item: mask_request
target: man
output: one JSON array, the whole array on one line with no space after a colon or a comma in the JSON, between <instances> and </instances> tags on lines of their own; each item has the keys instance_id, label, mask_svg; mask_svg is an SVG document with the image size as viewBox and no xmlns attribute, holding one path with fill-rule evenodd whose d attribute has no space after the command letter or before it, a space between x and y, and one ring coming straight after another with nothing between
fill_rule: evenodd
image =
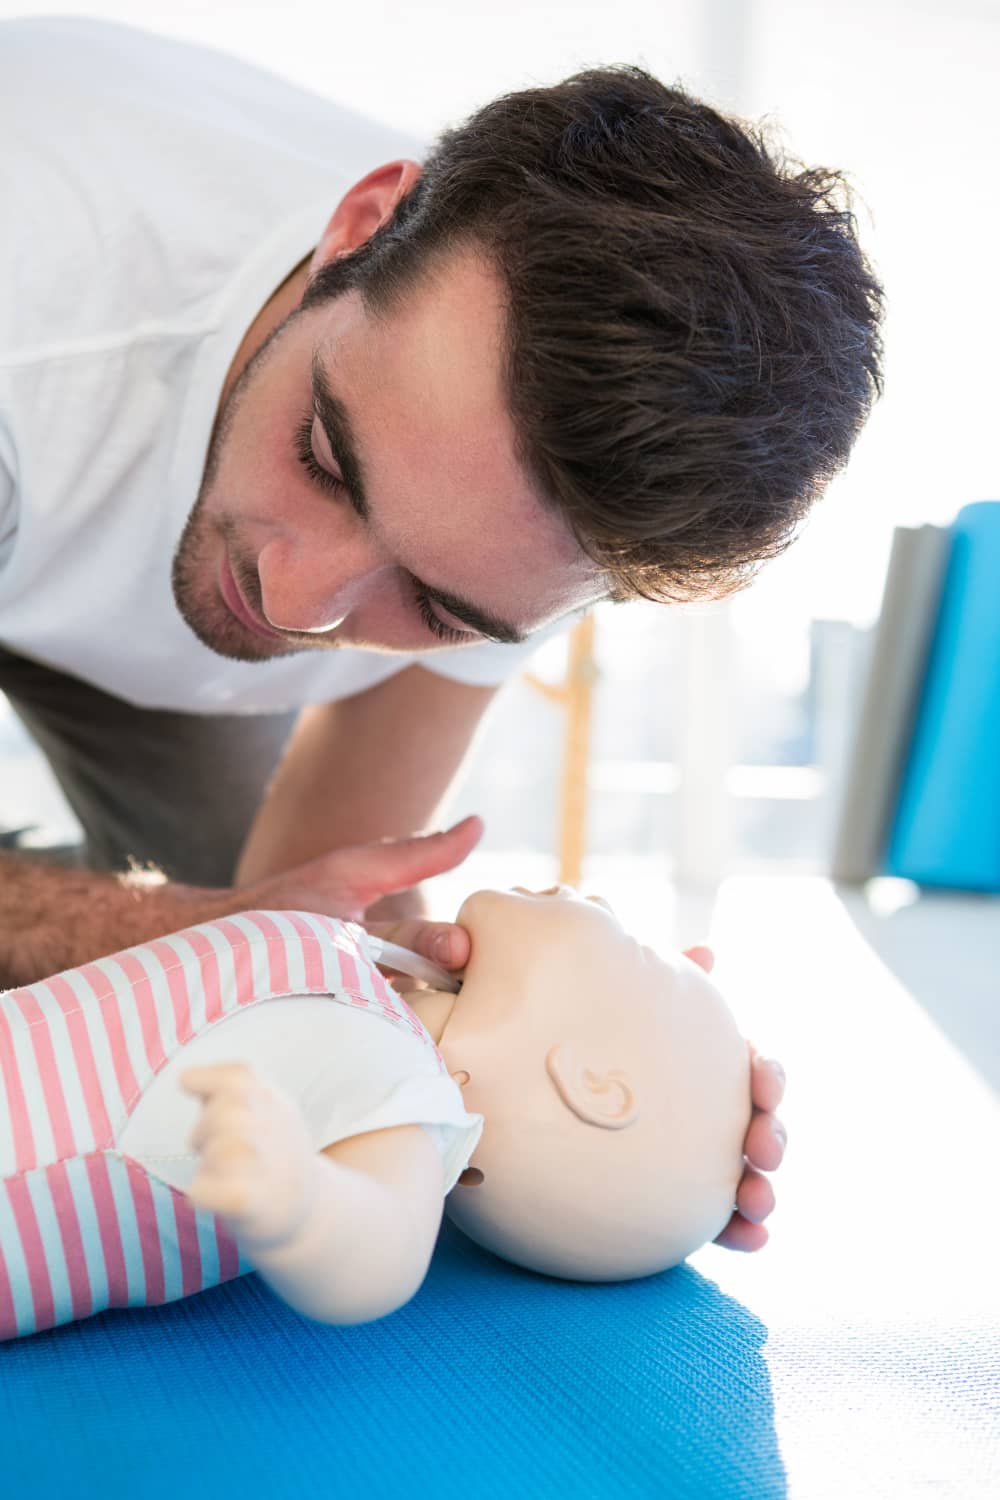
<instances>
[{"instance_id":1,"label":"man","mask_svg":"<svg viewBox=\"0 0 1000 1500\"><path fill-rule=\"evenodd\" d=\"M0 309L0 686L49 758L87 834L87 869L60 869L9 856L0 868L0 980L15 984L188 923L249 906L299 907L393 923L392 934L460 968L469 949L460 928L420 921L419 881L459 863L480 835L476 818L428 839L379 844L431 821L498 686L542 638L600 599L713 597L743 585L756 564L786 546L797 521L846 457L878 385L878 289L821 172L786 178L749 133L637 69L603 69L493 102L431 150L226 57L110 24L59 20L5 23L0 51L7 296ZM758 1061L748 1160L767 1170L780 1161L779 1073ZM726 1243L755 1248L774 1197L751 1164ZM161 873L120 875L128 860Z\"/></svg>"}]
</instances>

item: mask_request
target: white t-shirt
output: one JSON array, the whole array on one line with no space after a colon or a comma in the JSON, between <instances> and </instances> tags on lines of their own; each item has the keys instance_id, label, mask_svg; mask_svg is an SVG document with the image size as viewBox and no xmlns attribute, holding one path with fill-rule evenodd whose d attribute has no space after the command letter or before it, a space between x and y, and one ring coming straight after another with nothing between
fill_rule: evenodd
<instances>
[{"instance_id":1,"label":"white t-shirt","mask_svg":"<svg viewBox=\"0 0 1000 1500\"><path fill-rule=\"evenodd\" d=\"M376 165L401 156L421 160L427 145L223 54L110 23L72 18L0 22L0 542L0 644L77 676L140 706L206 713L266 713L355 694L417 661L435 673L469 683L501 683L547 638L566 630L578 614L546 627L522 647L490 643L404 655L348 648L251 664L226 660L201 644L175 610L170 578L171 557L198 490L223 380L245 333L271 294L312 249L344 192Z\"/></svg>"},{"instance_id":2,"label":"white t-shirt","mask_svg":"<svg viewBox=\"0 0 1000 1500\"><path fill-rule=\"evenodd\" d=\"M295 995L257 1002L227 1016L176 1050L143 1093L116 1142L117 1147L173 1186L185 1191L196 1174L200 1159L188 1144L202 1108L201 1101L181 1089L178 1079L187 1068L241 1060L296 1101L302 1111L314 1150L351 1136L405 1124L421 1124L434 1141L442 1162L445 1195L450 1192L478 1145L485 1123L482 1114L466 1112L458 1084L439 1068L429 1045L368 1011L354 1009L323 995Z\"/></svg>"}]
</instances>

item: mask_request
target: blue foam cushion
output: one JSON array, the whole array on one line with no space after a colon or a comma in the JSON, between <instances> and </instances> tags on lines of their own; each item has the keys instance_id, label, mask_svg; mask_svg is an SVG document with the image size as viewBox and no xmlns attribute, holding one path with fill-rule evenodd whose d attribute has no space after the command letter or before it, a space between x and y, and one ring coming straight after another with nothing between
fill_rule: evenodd
<instances>
[{"instance_id":1,"label":"blue foam cushion","mask_svg":"<svg viewBox=\"0 0 1000 1500\"><path fill-rule=\"evenodd\" d=\"M939 614L884 866L887 873L931 886L1000 892L1000 567L1000 502L983 501L964 507L954 522L952 548L943 586Z\"/></svg>"}]
</instances>

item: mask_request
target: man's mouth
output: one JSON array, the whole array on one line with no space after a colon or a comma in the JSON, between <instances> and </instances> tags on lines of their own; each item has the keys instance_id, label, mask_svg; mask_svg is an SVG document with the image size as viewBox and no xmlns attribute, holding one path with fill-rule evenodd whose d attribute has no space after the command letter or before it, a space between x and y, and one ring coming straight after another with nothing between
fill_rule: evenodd
<instances>
[{"instance_id":1,"label":"man's mouth","mask_svg":"<svg viewBox=\"0 0 1000 1500\"><path fill-rule=\"evenodd\" d=\"M268 625L251 610L244 600L231 570L228 553L224 553L219 576L220 590L227 607L237 620L248 629L257 634L273 639L284 639L283 635Z\"/></svg>"}]
</instances>

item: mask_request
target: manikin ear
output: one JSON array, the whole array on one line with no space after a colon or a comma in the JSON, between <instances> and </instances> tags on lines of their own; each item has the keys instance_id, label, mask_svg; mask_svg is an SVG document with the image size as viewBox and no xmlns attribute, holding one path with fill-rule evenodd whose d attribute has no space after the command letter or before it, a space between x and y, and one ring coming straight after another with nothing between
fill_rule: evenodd
<instances>
[{"instance_id":1,"label":"manikin ear","mask_svg":"<svg viewBox=\"0 0 1000 1500\"><path fill-rule=\"evenodd\" d=\"M420 164L410 160L400 159L375 168L351 187L343 197L323 232L310 264L310 276L335 257L353 251L368 240L379 226L390 218L397 202L409 192L423 171Z\"/></svg>"},{"instance_id":2,"label":"manikin ear","mask_svg":"<svg viewBox=\"0 0 1000 1500\"><path fill-rule=\"evenodd\" d=\"M588 1066L588 1054L578 1043L562 1042L552 1047L546 1057L546 1069L564 1103L584 1122L608 1129L626 1128L637 1120L639 1113L638 1101L624 1069L607 1067L603 1059L592 1058L594 1066Z\"/></svg>"}]
</instances>

